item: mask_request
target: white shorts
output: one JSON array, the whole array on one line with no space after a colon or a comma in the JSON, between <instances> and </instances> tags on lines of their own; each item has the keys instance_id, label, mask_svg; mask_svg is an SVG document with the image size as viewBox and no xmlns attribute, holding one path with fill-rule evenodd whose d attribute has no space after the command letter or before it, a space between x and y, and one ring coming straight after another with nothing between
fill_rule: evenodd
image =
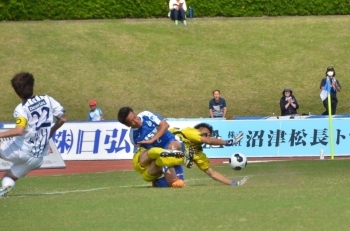
<instances>
[{"instance_id":1,"label":"white shorts","mask_svg":"<svg viewBox=\"0 0 350 231\"><path fill-rule=\"evenodd\" d=\"M11 170L12 174L18 178L22 178L28 174L31 171L40 167L43 163L43 157L33 157L28 153L30 152L23 151L16 145L10 141L9 143L6 143L6 141L2 141L4 142L0 142L0 158L13 163L12 167L11 165Z\"/></svg>"}]
</instances>

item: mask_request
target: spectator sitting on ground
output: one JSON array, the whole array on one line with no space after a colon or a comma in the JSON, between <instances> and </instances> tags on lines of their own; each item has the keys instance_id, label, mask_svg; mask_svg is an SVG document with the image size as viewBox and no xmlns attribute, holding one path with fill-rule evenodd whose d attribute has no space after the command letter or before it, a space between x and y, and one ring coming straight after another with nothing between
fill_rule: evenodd
<instances>
[{"instance_id":1,"label":"spectator sitting on ground","mask_svg":"<svg viewBox=\"0 0 350 231\"><path fill-rule=\"evenodd\" d=\"M293 94L292 90L288 88L285 88L282 93L282 98L281 96L280 102L281 116L293 115L297 114L297 110L299 107L299 105L296 99Z\"/></svg>"},{"instance_id":2,"label":"spectator sitting on ground","mask_svg":"<svg viewBox=\"0 0 350 231\"><path fill-rule=\"evenodd\" d=\"M174 21L175 26L178 26L178 21L183 21L184 26L187 26L186 15L187 8L185 0L170 0L169 3L169 7L170 13L169 17Z\"/></svg>"},{"instance_id":3,"label":"spectator sitting on ground","mask_svg":"<svg viewBox=\"0 0 350 231\"><path fill-rule=\"evenodd\" d=\"M209 102L209 108L210 118L226 118L226 112L227 110L226 103L225 99L220 97L220 90L215 90L211 93L213 93L213 100L212 98Z\"/></svg>"},{"instance_id":4,"label":"spectator sitting on ground","mask_svg":"<svg viewBox=\"0 0 350 231\"><path fill-rule=\"evenodd\" d=\"M97 102L94 100L90 100L89 103L90 111L88 113L88 121L98 121L103 120L103 114L101 109L97 107Z\"/></svg>"}]
</instances>

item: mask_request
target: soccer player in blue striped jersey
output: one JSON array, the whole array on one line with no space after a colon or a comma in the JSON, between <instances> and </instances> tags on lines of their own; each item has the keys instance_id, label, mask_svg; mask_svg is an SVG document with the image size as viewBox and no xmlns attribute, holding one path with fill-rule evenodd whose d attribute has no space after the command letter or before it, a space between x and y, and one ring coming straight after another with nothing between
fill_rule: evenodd
<instances>
[{"instance_id":1,"label":"soccer player in blue striped jersey","mask_svg":"<svg viewBox=\"0 0 350 231\"><path fill-rule=\"evenodd\" d=\"M136 115L131 107L121 107L118 113L118 121L128 127L130 127L129 136L130 134L130 140L134 146L138 148L134 154L132 162L133 164L134 170L141 174L142 179L149 182L153 181L162 175L162 167L157 166L154 160L160 157L171 157L182 158L184 155L184 144L178 141L172 133L168 131L169 125L160 115L148 111L144 111Z\"/></svg>"},{"instance_id":2,"label":"soccer player in blue striped jersey","mask_svg":"<svg viewBox=\"0 0 350 231\"><path fill-rule=\"evenodd\" d=\"M10 170L6 171L2 179L2 186L0 189L0 197L5 196L15 185L15 181L25 176L31 171L40 167L43 162L43 157L49 154L49 140L58 128L62 126L66 120L64 108L54 99L47 95L33 95L34 85L34 78L32 74L26 72L22 72L15 75L11 80L12 87L22 101L14 110L14 115L16 123L15 128L0 133L0 158L9 161L13 163Z\"/></svg>"}]
</instances>

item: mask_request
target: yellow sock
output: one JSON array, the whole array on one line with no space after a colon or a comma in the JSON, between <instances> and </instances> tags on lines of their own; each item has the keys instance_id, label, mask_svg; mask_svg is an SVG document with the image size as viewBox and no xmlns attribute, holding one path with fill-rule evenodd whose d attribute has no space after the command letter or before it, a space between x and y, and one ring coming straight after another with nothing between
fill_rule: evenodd
<instances>
[{"instance_id":1,"label":"yellow sock","mask_svg":"<svg viewBox=\"0 0 350 231\"><path fill-rule=\"evenodd\" d=\"M152 148L148 150L148 155L150 158L155 160L156 159L159 157L160 157L160 153L164 151L164 149L156 147L155 147L153 148Z\"/></svg>"},{"instance_id":2,"label":"yellow sock","mask_svg":"<svg viewBox=\"0 0 350 231\"><path fill-rule=\"evenodd\" d=\"M183 165L184 163L183 158L167 157L158 157L155 161L156 165L161 167L166 166L171 167L177 165Z\"/></svg>"}]
</instances>

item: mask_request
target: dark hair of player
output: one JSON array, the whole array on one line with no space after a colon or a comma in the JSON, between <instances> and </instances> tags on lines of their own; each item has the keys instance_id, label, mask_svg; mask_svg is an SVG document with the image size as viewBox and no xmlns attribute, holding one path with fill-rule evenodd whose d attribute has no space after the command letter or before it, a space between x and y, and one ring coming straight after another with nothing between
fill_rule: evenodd
<instances>
[{"instance_id":1,"label":"dark hair of player","mask_svg":"<svg viewBox=\"0 0 350 231\"><path fill-rule=\"evenodd\" d=\"M213 127L210 125L206 123L201 123L194 126L195 129L203 128L201 127L207 128L210 132L211 135L213 132Z\"/></svg>"},{"instance_id":2,"label":"dark hair of player","mask_svg":"<svg viewBox=\"0 0 350 231\"><path fill-rule=\"evenodd\" d=\"M11 79L11 83L14 90L19 97L23 99L28 99L33 96L34 80L34 78L32 74L27 72L21 72L17 74Z\"/></svg>"},{"instance_id":3,"label":"dark hair of player","mask_svg":"<svg viewBox=\"0 0 350 231\"><path fill-rule=\"evenodd\" d=\"M123 107L119 109L118 116L118 121L123 124L126 125L125 122L126 119L130 112L133 112L133 109L130 107Z\"/></svg>"}]
</instances>

